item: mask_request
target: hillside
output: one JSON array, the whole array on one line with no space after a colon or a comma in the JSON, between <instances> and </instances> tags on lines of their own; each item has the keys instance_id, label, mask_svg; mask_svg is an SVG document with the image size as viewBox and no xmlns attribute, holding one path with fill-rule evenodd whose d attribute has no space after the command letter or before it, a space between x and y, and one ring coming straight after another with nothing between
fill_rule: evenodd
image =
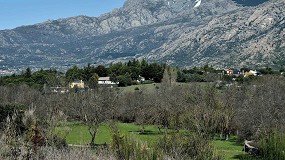
<instances>
[{"instance_id":1,"label":"hillside","mask_svg":"<svg viewBox=\"0 0 285 160\"><path fill-rule=\"evenodd\" d=\"M284 62L285 38L285 22L283 10L285 6L284 0L266 2L258 5L248 1L236 2L229 0L202 0L200 6L195 7L195 0L127 0L122 8L116 9L109 13L96 17L81 16L64 19L52 20L42 23L29 26L24 26L9 30L0 31L0 58L1 70L20 69L29 66L33 68L48 68L52 67L64 70L74 64L83 65L87 63L98 64L109 64L113 62L137 58L145 58L151 61L165 62L169 64L185 67L208 64L225 67L280 65Z\"/></svg>"}]
</instances>

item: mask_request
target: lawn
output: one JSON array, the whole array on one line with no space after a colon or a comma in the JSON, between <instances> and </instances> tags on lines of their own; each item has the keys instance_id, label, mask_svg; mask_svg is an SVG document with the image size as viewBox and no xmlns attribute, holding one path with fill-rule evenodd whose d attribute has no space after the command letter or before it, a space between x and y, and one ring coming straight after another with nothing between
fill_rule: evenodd
<instances>
[{"instance_id":1,"label":"lawn","mask_svg":"<svg viewBox=\"0 0 285 160\"><path fill-rule=\"evenodd\" d=\"M142 129L142 126L137 125L130 123L118 123L116 124L121 134L126 135L130 135L134 137L143 142L147 142L150 145L155 144L159 138L159 137L163 136L163 133L160 133L157 126L152 125L148 125L144 126L145 134L141 134L140 130ZM89 134L87 126L82 124L78 122L67 122L66 125L59 126L57 130L59 135L65 135L61 132L67 133L66 138L68 144L77 144L84 145L90 143L91 137ZM98 144L106 144L104 143L110 144L112 135L111 130L107 124L102 124L98 129L98 131L95 139L95 143Z\"/></svg>"},{"instance_id":2,"label":"lawn","mask_svg":"<svg viewBox=\"0 0 285 160\"><path fill-rule=\"evenodd\" d=\"M213 145L217 150L219 154L223 156L223 158L227 160L238 159L238 155L239 156L246 154L246 153L242 151L243 147L243 145L239 143L236 137L232 137L227 141L223 140L219 140L217 137L213 142Z\"/></svg>"},{"instance_id":3,"label":"lawn","mask_svg":"<svg viewBox=\"0 0 285 160\"><path fill-rule=\"evenodd\" d=\"M143 142L147 143L151 146L157 142L159 138L163 136L163 133L159 132L158 126L152 125L148 125L144 126L145 134L141 134L140 130L142 129L142 126L131 123L115 123L121 134L126 135L130 135L135 138ZM90 143L91 138L88 132L87 126L82 124L78 122L69 122L58 127L58 133L63 135L62 131L67 134L66 139L68 144L74 144L85 145ZM227 141L220 140L217 138L212 142L213 146L217 149L218 153L224 157L224 159L238 159L237 157L241 155L246 154L242 151L243 147L240 143L237 143L236 137L231 137L231 139ZM110 144L112 135L108 124L104 124L99 127L98 132L95 139L95 144ZM171 132L171 129L166 131Z\"/></svg>"},{"instance_id":4,"label":"lawn","mask_svg":"<svg viewBox=\"0 0 285 160\"><path fill-rule=\"evenodd\" d=\"M82 124L79 122L67 122L66 124L62 124L57 130L58 130L58 134L63 135L62 131L63 132L65 132L66 136L66 140L68 144L74 144L81 145L85 145L90 143L91 137L88 131L88 127L87 126ZM108 125L102 125L98 128L97 135L95 141L96 144L99 144L110 143L111 139L111 131Z\"/></svg>"},{"instance_id":5,"label":"lawn","mask_svg":"<svg viewBox=\"0 0 285 160\"><path fill-rule=\"evenodd\" d=\"M155 87L161 85L157 83L153 83L151 84L145 84L133 85L125 87L120 87L120 88L124 93L129 92L134 92L137 87L139 90L150 92L153 91L155 91Z\"/></svg>"}]
</instances>

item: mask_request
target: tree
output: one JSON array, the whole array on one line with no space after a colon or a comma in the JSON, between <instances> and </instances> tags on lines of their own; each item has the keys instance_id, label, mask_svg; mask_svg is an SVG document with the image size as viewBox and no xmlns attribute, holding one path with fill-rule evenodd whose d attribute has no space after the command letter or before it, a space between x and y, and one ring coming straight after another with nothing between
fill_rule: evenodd
<instances>
[{"instance_id":1,"label":"tree","mask_svg":"<svg viewBox=\"0 0 285 160\"><path fill-rule=\"evenodd\" d=\"M124 67L123 63L119 62L120 63L113 64L109 67L109 71L108 69L109 74L113 74L117 76L119 75L123 75L124 73L123 74L123 69L121 68L125 68Z\"/></svg>"},{"instance_id":2,"label":"tree","mask_svg":"<svg viewBox=\"0 0 285 160\"><path fill-rule=\"evenodd\" d=\"M32 75L31 69L28 67L24 73L24 77L26 78L30 78Z\"/></svg>"},{"instance_id":3,"label":"tree","mask_svg":"<svg viewBox=\"0 0 285 160\"><path fill-rule=\"evenodd\" d=\"M161 81L163 81L161 82L168 86L172 86L175 82L176 84L177 75L177 71L174 69L168 66L166 66L164 70L163 77Z\"/></svg>"},{"instance_id":4,"label":"tree","mask_svg":"<svg viewBox=\"0 0 285 160\"><path fill-rule=\"evenodd\" d=\"M132 81L131 77L129 73L124 74L126 75L120 75L116 77L117 81L118 83L119 81L119 85L117 86L121 87L125 87L129 85L131 85L131 81Z\"/></svg>"},{"instance_id":5,"label":"tree","mask_svg":"<svg viewBox=\"0 0 285 160\"><path fill-rule=\"evenodd\" d=\"M186 82L186 78L185 73L184 73L180 70L178 70L177 73L177 82Z\"/></svg>"},{"instance_id":6,"label":"tree","mask_svg":"<svg viewBox=\"0 0 285 160\"><path fill-rule=\"evenodd\" d=\"M99 77L104 77L108 76L108 72L107 68L106 68L102 65L100 65L95 68L95 72L97 73Z\"/></svg>"},{"instance_id":7,"label":"tree","mask_svg":"<svg viewBox=\"0 0 285 160\"><path fill-rule=\"evenodd\" d=\"M98 85L98 81L99 77L95 72L89 80L88 79L88 84L89 88L92 88L93 89L97 87Z\"/></svg>"},{"instance_id":8,"label":"tree","mask_svg":"<svg viewBox=\"0 0 285 160\"><path fill-rule=\"evenodd\" d=\"M204 72L209 73L214 73L215 71L216 70L212 67L208 65L204 65L204 67L202 68Z\"/></svg>"},{"instance_id":9,"label":"tree","mask_svg":"<svg viewBox=\"0 0 285 160\"><path fill-rule=\"evenodd\" d=\"M218 113L219 111L219 123L220 137L226 140L228 140L230 135L231 130L237 125L234 123L234 119L236 115L235 112L235 105L237 105L239 100L239 94L238 96L239 91L235 88L228 88L224 90L223 98L219 98L219 100L221 104Z\"/></svg>"},{"instance_id":10,"label":"tree","mask_svg":"<svg viewBox=\"0 0 285 160\"><path fill-rule=\"evenodd\" d=\"M4 123L7 117L14 115L14 112L17 112L17 115L15 120L16 122L15 126L18 133L19 132L21 132L16 134L18 134L22 133L25 129L21 122L21 117L23 116L23 112L21 112L22 110L27 109L27 107L23 105L11 104L0 104L0 129L3 129L5 123Z\"/></svg>"},{"instance_id":11,"label":"tree","mask_svg":"<svg viewBox=\"0 0 285 160\"><path fill-rule=\"evenodd\" d=\"M64 113L67 113L71 118L79 120L83 123L88 126L88 131L91 137L90 141L90 145L93 146L95 145L95 139L97 134L97 130L100 125L105 122L112 119L115 113L116 101L118 97L118 96L114 89L105 87L99 87L98 89L90 91L74 93L66 95L66 99L61 100L61 102L65 106L61 107Z\"/></svg>"},{"instance_id":12,"label":"tree","mask_svg":"<svg viewBox=\"0 0 285 160\"><path fill-rule=\"evenodd\" d=\"M240 139L258 139L258 135L262 133L266 134L272 131L272 129L284 130L285 117L284 100L285 81L284 77L268 75L260 77L256 80L252 81L247 84L243 84L242 88L237 95L237 100L235 106L235 111L236 115L233 119L237 122L239 129L239 134Z\"/></svg>"},{"instance_id":13,"label":"tree","mask_svg":"<svg viewBox=\"0 0 285 160\"><path fill-rule=\"evenodd\" d=\"M131 66L129 67L130 71L130 76L132 80L137 80L139 77L141 73L140 70L140 68L135 66Z\"/></svg>"},{"instance_id":14,"label":"tree","mask_svg":"<svg viewBox=\"0 0 285 160\"><path fill-rule=\"evenodd\" d=\"M95 72L95 68L89 63L86 67L84 67L82 75L83 80L87 82L92 77Z\"/></svg>"},{"instance_id":15,"label":"tree","mask_svg":"<svg viewBox=\"0 0 285 160\"><path fill-rule=\"evenodd\" d=\"M257 70L262 74L274 74L274 70L273 72L272 68L266 67L267 68L262 68Z\"/></svg>"},{"instance_id":16,"label":"tree","mask_svg":"<svg viewBox=\"0 0 285 160\"><path fill-rule=\"evenodd\" d=\"M68 70L67 69L66 76L67 82L71 82L77 79L81 79L83 78L82 74L83 76L83 70L78 68L75 64L73 67Z\"/></svg>"},{"instance_id":17,"label":"tree","mask_svg":"<svg viewBox=\"0 0 285 160\"><path fill-rule=\"evenodd\" d=\"M163 65L160 65L156 63L154 63L149 65L148 65L143 68L142 69L142 76L146 78L148 80L154 80L154 82L161 82L161 80L163 77L163 73L164 69Z\"/></svg>"}]
</instances>

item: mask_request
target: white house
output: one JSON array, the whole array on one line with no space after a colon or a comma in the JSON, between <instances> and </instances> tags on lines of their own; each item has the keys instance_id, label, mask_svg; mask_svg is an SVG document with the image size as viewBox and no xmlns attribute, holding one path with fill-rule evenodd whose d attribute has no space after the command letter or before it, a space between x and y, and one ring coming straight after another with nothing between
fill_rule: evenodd
<instances>
[{"instance_id":1,"label":"white house","mask_svg":"<svg viewBox=\"0 0 285 160\"><path fill-rule=\"evenodd\" d=\"M261 75L261 73L255 70L250 70L249 72L245 72L244 75L245 77L251 75L256 76Z\"/></svg>"},{"instance_id":2,"label":"white house","mask_svg":"<svg viewBox=\"0 0 285 160\"><path fill-rule=\"evenodd\" d=\"M99 77L98 82L98 84L107 85L112 85L117 83L111 81L110 78L111 77Z\"/></svg>"},{"instance_id":3,"label":"white house","mask_svg":"<svg viewBox=\"0 0 285 160\"><path fill-rule=\"evenodd\" d=\"M69 87L72 88L76 87L79 88L83 89L85 86L83 81L81 80L77 80L69 84Z\"/></svg>"}]
</instances>

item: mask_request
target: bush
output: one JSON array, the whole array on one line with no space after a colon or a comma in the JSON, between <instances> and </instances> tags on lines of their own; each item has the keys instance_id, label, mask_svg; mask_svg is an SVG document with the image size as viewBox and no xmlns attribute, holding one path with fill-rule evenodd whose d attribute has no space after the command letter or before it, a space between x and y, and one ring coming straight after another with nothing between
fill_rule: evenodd
<instances>
[{"instance_id":1,"label":"bush","mask_svg":"<svg viewBox=\"0 0 285 160\"><path fill-rule=\"evenodd\" d=\"M271 159L285 160L285 135L282 133L280 133L276 130L266 136L263 136L260 141L259 146L260 151L261 155L261 158L265 160L273 160Z\"/></svg>"},{"instance_id":2,"label":"bush","mask_svg":"<svg viewBox=\"0 0 285 160\"><path fill-rule=\"evenodd\" d=\"M120 160L128 160L132 159L139 160L152 160L163 159L161 158L161 154L156 150L149 148L148 145L137 141L130 137L125 135L126 136L122 136L119 132L120 131L114 131L112 138L111 147L111 149L114 153L115 157Z\"/></svg>"},{"instance_id":3,"label":"bush","mask_svg":"<svg viewBox=\"0 0 285 160\"><path fill-rule=\"evenodd\" d=\"M146 80L141 83L143 84L151 84L155 82L151 80L150 80Z\"/></svg>"},{"instance_id":4,"label":"bush","mask_svg":"<svg viewBox=\"0 0 285 160\"><path fill-rule=\"evenodd\" d=\"M22 105L14 104L0 104L0 129L3 129L4 126L6 121L5 121L8 116L12 116L16 111L18 114L16 122L17 121L16 125L17 123L17 130L20 131L21 134L25 129L21 121L21 119L23 115L23 109L28 108Z\"/></svg>"},{"instance_id":5,"label":"bush","mask_svg":"<svg viewBox=\"0 0 285 160\"><path fill-rule=\"evenodd\" d=\"M166 135L162 138L160 140L157 145L157 148L160 150L172 159L187 159L206 160L204 159L211 160L218 160L222 158L216 154L216 152L210 144L210 142L197 134L193 133L189 134L179 133L176 134L170 135Z\"/></svg>"},{"instance_id":6,"label":"bush","mask_svg":"<svg viewBox=\"0 0 285 160\"><path fill-rule=\"evenodd\" d=\"M48 142L47 142L49 146L50 146L60 149L68 147L68 145L66 141L67 140L56 135L55 135L51 138L53 139L48 139Z\"/></svg>"}]
</instances>

